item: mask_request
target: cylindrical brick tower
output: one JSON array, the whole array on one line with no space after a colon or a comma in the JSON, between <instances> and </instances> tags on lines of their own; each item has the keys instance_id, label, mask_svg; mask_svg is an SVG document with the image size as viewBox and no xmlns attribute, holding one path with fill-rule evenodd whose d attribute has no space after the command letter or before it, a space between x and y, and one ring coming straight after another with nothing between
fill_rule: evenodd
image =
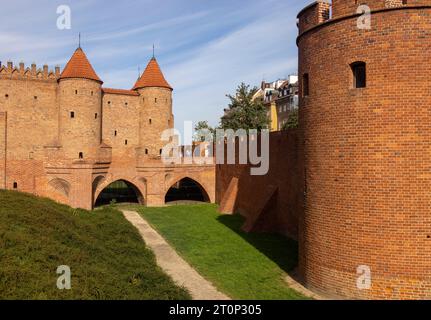
<instances>
[{"instance_id":1,"label":"cylindrical brick tower","mask_svg":"<svg viewBox=\"0 0 431 320\"><path fill-rule=\"evenodd\" d=\"M95 72L82 49L78 48L75 52L63 71L59 79L60 132L60 142L63 148L66 158L70 160L83 160L91 162L97 159L97 153L101 143L102 108L101 97L101 88L102 82Z\"/></svg>"},{"instance_id":2,"label":"cylindrical brick tower","mask_svg":"<svg viewBox=\"0 0 431 320\"><path fill-rule=\"evenodd\" d=\"M299 35L297 42L299 50L300 100L300 125L303 136L305 174L304 179L305 198L304 213L300 222L300 256L299 271L306 286L329 297L401 299L431 299L431 104L430 65L431 1L400 1L394 0L364 1L346 0L334 1L330 18L330 4L322 0L314 3L299 13ZM368 4L372 13L369 22L356 12L359 4Z\"/></svg>"},{"instance_id":3,"label":"cylindrical brick tower","mask_svg":"<svg viewBox=\"0 0 431 320\"><path fill-rule=\"evenodd\" d=\"M167 129L174 127L172 109L172 88L165 79L156 59L152 58L148 64L143 74L138 80L133 89L138 91L140 95L141 110L140 115L140 129L139 138L141 150L146 150L145 153L149 156L156 156L160 155L160 150L165 146L167 142L161 140L162 132Z\"/></svg>"}]
</instances>

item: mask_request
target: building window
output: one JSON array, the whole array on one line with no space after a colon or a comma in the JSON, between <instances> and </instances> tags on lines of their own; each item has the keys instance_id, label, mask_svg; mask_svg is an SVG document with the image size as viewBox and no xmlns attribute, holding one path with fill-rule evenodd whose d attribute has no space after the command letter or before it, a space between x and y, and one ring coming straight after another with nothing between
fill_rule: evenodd
<instances>
[{"instance_id":1,"label":"building window","mask_svg":"<svg viewBox=\"0 0 431 320\"><path fill-rule=\"evenodd\" d=\"M148 153L148 149L145 149L145 154L148 155L149 151Z\"/></svg>"},{"instance_id":2,"label":"building window","mask_svg":"<svg viewBox=\"0 0 431 320\"><path fill-rule=\"evenodd\" d=\"M149 119L149 123L151 126L152 122L152 119Z\"/></svg>"},{"instance_id":3,"label":"building window","mask_svg":"<svg viewBox=\"0 0 431 320\"><path fill-rule=\"evenodd\" d=\"M98 114L96 112L95 114L95 119L99 118L98 117Z\"/></svg>"},{"instance_id":4,"label":"building window","mask_svg":"<svg viewBox=\"0 0 431 320\"><path fill-rule=\"evenodd\" d=\"M117 136L117 130L114 131L114 136Z\"/></svg>"},{"instance_id":5,"label":"building window","mask_svg":"<svg viewBox=\"0 0 431 320\"><path fill-rule=\"evenodd\" d=\"M70 112L70 118L75 118L75 114L72 110L72 112Z\"/></svg>"},{"instance_id":6,"label":"building window","mask_svg":"<svg viewBox=\"0 0 431 320\"><path fill-rule=\"evenodd\" d=\"M13 189L17 189L18 187L18 186L17 182L14 182L13 185Z\"/></svg>"},{"instance_id":7,"label":"building window","mask_svg":"<svg viewBox=\"0 0 431 320\"><path fill-rule=\"evenodd\" d=\"M155 98L155 103L157 103L157 98Z\"/></svg>"},{"instance_id":8,"label":"building window","mask_svg":"<svg viewBox=\"0 0 431 320\"><path fill-rule=\"evenodd\" d=\"M79 152L79 159L83 159L83 152Z\"/></svg>"},{"instance_id":9,"label":"building window","mask_svg":"<svg viewBox=\"0 0 431 320\"><path fill-rule=\"evenodd\" d=\"M160 155L162 155L162 149L160 149L159 152Z\"/></svg>"},{"instance_id":10,"label":"building window","mask_svg":"<svg viewBox=\"0 0 431 320\"><path fill-rule=\"evenodd\" d=\"M365 88L366 86L366 64L363 62L356 62L352 64L351 63L351 67L353 76L353 88Z\"/></svg>"},{"instance_id":11,"label":"building window","mask_svg":"<svg viewBox=\"0 0 431 320\"><path fill-rule=\"evenodd\" d=\"M91 96L93 96L93 91L91 91Z\"/></svg>"},{"instance_id":12,"label":"building window","mask_svg":"<svg viewBox=\"0 0 431 320\"><path fill-rule=\"evenodd\" d=\"M34 100L37 100L39 98L36 96L34 96Z\"/></svg>"},{"instance_id":13,"label":"building window","mask_svg":"<svg viewBox=\"0 0 431 320\"><path fill-rule=\"evenodd\" d=\"M303 87L302 88L303 92L302 96L305 97L309 96L309 75L310 74L306 73L303 75L303 79L302 83Z\"/></svg>"},{"instance_id":14,"label":"building window","mask_svg":"<svg viewBox=\"0 0 431 320\"><path fill-rule=\"evenodd\" d=\"M128 106L128 102L125 102L125 106L127 107Z\"/></svg>"},{"instance_id":15,"label":"building window","mask_svg":"<svg viewBox=\"0 0 431 320\"><path fill-rule=\"evenodd\" d=\"M128 140L125 140L125 145L127 145L128 144Z\"/></svg>"},{"instance_id":16,"label":"building window","mask_svg":"<svg viewBox=\"0 0 431 320\"><path fill-rule=\"evenodd\" d=\"M78 94L78 90L75 90L75 95L77 95Z\"/></svg>"},{"instance_id":17,"label":"building window","mask_svg":"<svg viewBox=\"0 0 431 320\"><path fill-rule=\"evenodd\" d=\"M5 97L6 99L10 97L9 96L8 94L5 94Z\"/></svg>"},{"instance_id":18,"label":"building window","mask_svg":"<svg viewBox=\"0 0 431 320\"><path fill-rule=\"evenodd\" d=\"M108 101L107 104L110 105L111 105L111 101Z\"/></svg>"}]
</instances>

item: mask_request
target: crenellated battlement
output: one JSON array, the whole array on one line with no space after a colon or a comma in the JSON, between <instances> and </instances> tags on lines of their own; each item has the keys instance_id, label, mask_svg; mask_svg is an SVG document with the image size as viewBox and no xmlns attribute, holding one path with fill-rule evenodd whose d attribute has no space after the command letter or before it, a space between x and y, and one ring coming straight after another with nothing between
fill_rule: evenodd
<instances>
[{"instance_id":1,"label":"crenellated battlement","mask_svg":"<svg viewBox=\"0 0 431 320\"><path fill-rule=\"evenodd\" d=\"M372 11L385 9L396 8L407 6L431 4L431 1L427 0L378 0L361 0L363 1L353 0L349 1L343 0L332 0L332 5L333 9L332 16L335 19L340 17L352 15L357 13L359 6L364 5L368 6Z\"/></svg>"},{"instance_id":2,"label":"crenellated battlement","mask_svg":"<svg viewBox=\"0 0 431 320\"><path fill-rule=\"evenodd\" d=\"M431 6L431 0L350 0L317 0L301 10L297 17L298 21L299 35L323 23L333 20L342 19L346 17L358 15L358 8L363 5L368 6L372 12L386 10L404 8L410 8L422 6Z\"/></svg>"},{"instance_id":3,"label":"crenellated battlement","mask_svg":"<svg viewBox=\"0 0 431 320\"><path fill-rule=\"evenodd\" d=\"M20 62L18 65L14 65L12 61L8 61L4 66L0 61L0 78L17 79L45 80L56 80L61 76L60 67L56 66L54 70L49 70L48 65L43 65L42 68L38 68L36 64L32 63L30 67L25 66L24 62Z\"/></svg>"},{"instance_id":4,"label":"crenellated battlement","mask_svg":"<svg viewBox=\"0 0 431 320\"><path fill-rule=\"evenodd\" d=\"M330 19L330 14L331 4L329 0L318 0L303 9L297 16L298 20L298 26L300 34L309 29L313 27Z\"/></svg>"}]
</instances>

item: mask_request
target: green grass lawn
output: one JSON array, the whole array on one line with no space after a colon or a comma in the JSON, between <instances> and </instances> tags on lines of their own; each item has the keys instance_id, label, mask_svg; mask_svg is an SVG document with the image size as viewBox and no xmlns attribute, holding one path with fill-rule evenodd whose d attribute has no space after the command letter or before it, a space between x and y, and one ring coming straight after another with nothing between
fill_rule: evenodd
<instances>
[{"instance_id":1,"label":"green grass lawn","mask_svg":"<svg viewBox=\"0 0 431 320\"><path fill-rule=\"evenodd\" d=\"M72 209L49 200L15 192L0 190L0 299L189 299L190 296L186 290L175 285L171 279L157 266L153 253L147 249L137 231L125 219L120 212L108 207L93 212ZM68 265L71 269L71 290L59 290L56 285L58 276L56 270L59 265Z\"/></svg>"},{"instance_id":2,"label":"green grass lawn","mask_svg":"<svg viewBox=\"0 0 431 320\"><path fill-rule=\"evenodd\" d=\"M239 216L222 216L218 214L216 205L189 205L158 208L149 208L134 206L150 224L158 230L162 235L177 251L186 260L197 269L199 273L211 281L223 292L236 299L254 299L258 300L271 299L298 299L305 298L288 287L283 279L285 272L293 269L297 262L297 243L279 235L259 234L246 234L239 229L243 223L243 218Z\"/></svg>"}]
</instances>

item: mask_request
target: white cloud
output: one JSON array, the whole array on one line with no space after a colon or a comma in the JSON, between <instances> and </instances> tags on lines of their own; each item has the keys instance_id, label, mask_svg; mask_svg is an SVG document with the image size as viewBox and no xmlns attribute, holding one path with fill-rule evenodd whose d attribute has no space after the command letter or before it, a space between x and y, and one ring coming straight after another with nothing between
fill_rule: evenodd
<instances>
[{"instance_id":1,"label":"white cloud","mask_svg":"<svg viewBox=\"0 0 431 320\"><path fill-rule=\"evenodd\" d=\"M209 120L213 125L217 124L227 101L225 94L234 92L236 86L243 82L258 86L264 75L267 81L286 76L290 73L296 72L297 64L296 52L290 50L296 38L296 27L294 19L287 19L285 12L275 12L251 23L200 48L193 57L186 61L172 66L166 70L167 78L175 89L175 95L174 104L177 123L186 120Z\"/></svg>"}]
</instances>

